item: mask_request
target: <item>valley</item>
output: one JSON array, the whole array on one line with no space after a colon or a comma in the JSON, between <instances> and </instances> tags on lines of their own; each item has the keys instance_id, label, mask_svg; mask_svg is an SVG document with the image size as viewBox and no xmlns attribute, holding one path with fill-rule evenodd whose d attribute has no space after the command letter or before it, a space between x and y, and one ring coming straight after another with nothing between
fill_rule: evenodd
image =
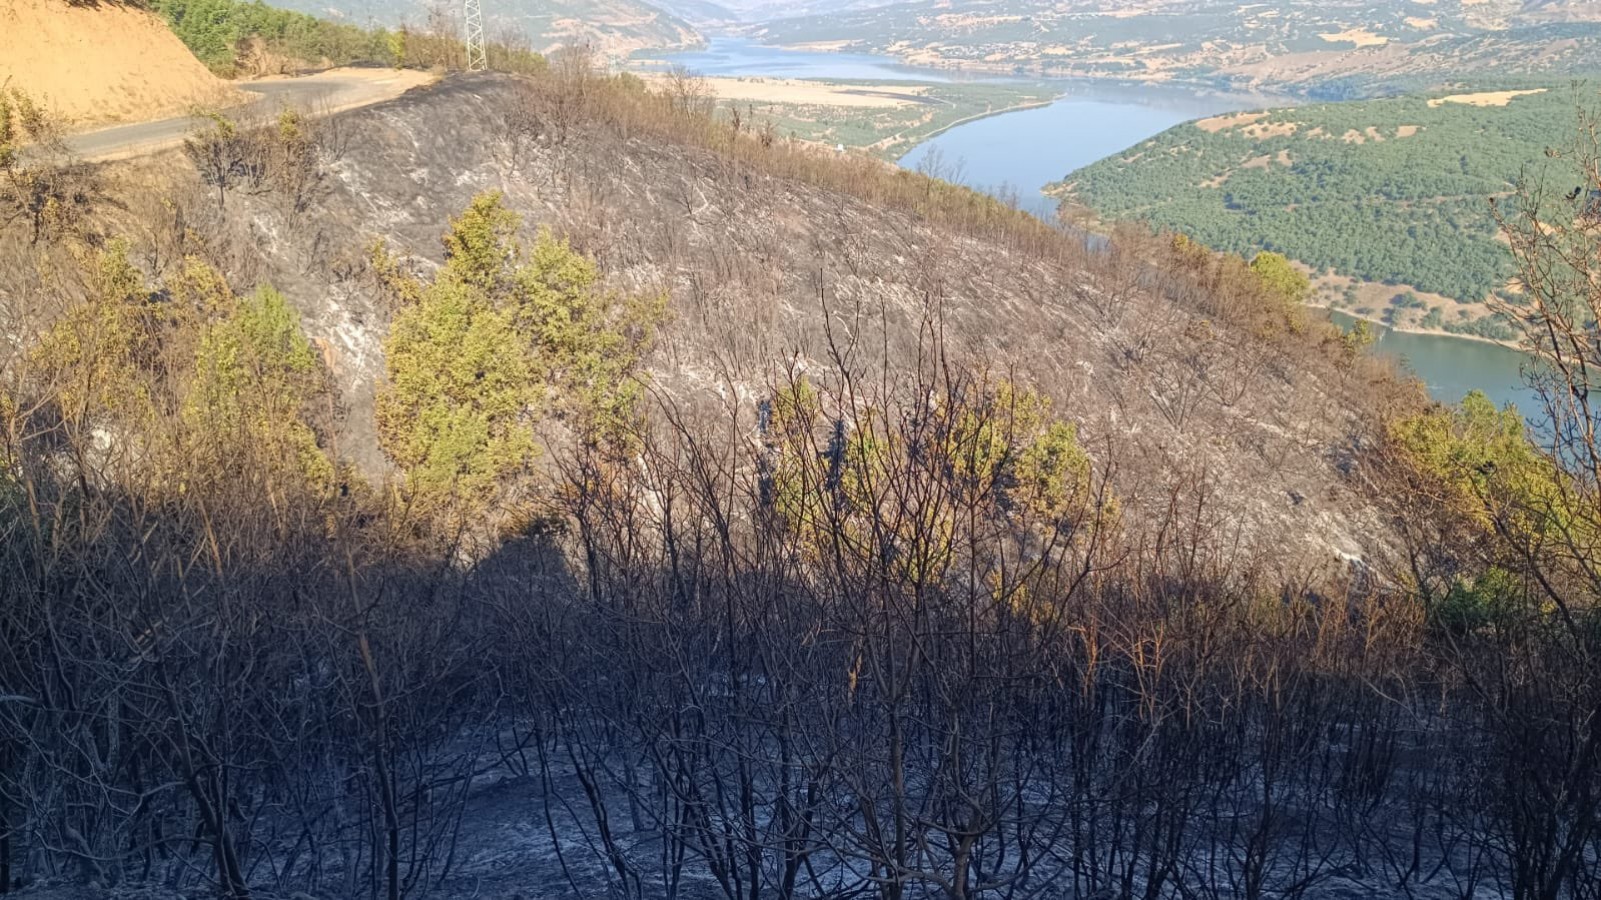
<instances>
[{"instance_id":1,"label":"valley","mask_svg":"<svg viewBox=\"0 0 1601 900\"><path fill-rule=\"evenodd\" d=\"M736 117L747 126L833 148L865 152L891 163L931 137L961 123L1010 111L1041 106L1056 98L1060 86L1045 82L1006 78L952 77L936 70L902 65L882 56L772 48L732 37L713 37L703 49L643 58L630 69L657 86L674 81L667 70L680 72L679 83L716 103L724 116Z\"/></svg>"},{"instance_id":2,"label":"valley","mask_svg":"<svg viewBox=\"0 0 1601 900\"><path fill-rule=\"evenodd\" d=\"M1051 222L1064 213L1077 223L1134 219L1191 234L1213 247L1249 255L1263 248L1288 253L1313 275L1311 303L1422 337L1381 341L1375 350L1399 360L1451 401L1474 383L1529 408L1533 394L1508 387L1506 361L1496 355L1455 352L1451 334L1506 341L1513 335L1508 323L1485 312L1483 296L1508 290L1506 254L1480 201L1511 188L1506 173L1544 152L1538 136L1561 130L1573 103L1570 89L1536 81L1504 91L1438 91L1431 95L1293 106L1289 97L1221 92L1168 79L1046 78L988 66L948 66L945 61L852 51L871 43L824 40L785 50L726 35L763 14L756 8L736 14L697 14L713 36L696 49L665 54L656 49L627 64L658 90L666 84L665 66L678 66L699 77L697 92L749 128L831 147L836 145L979 188ZM1584 13L1557 6L1520 12L1482 8L1443 19L1453 28L1498 30L1582 22ZM1393 42L1375 30L1340 26L1367 8L1341 5L1320 19L1298 10L1278 29L1319 28L1317 40L1374 49ZM1316 174L1316 189L1279 176L1275 169ZM1460 182L1443 194L1423 196L1442 177ZM1384 174L1400 167L1415 175L1399 187ZM1159 13L1119 9L1116 17L1139 19ZM1270 83L1293 93L1307 88L1293 80ZM1437 21L1405 23L1410 28L1444 27ZM1321 142L1311 153L1299 144L1312 138ZM1195 174L1189 194L1178 181Z\"/></svg>"},{"instance_id":3,"label":"valley","mask_svg":"<svg viewBox=\"0 0 1601 900\"><path fill-rule=\"evenodd\" d=\"M1066 167L1086 165L1191 118L1258 107L1269 98L1168 87L1136 87L1061 79L1042 80L958 72L901 64L885 56L765 47L741 39L715 38L706 49L662 56L644 64L654 68L674 66L703 77L707 90L722 99L724 108L754 113L754 122L772 122L782 135L868 152L910 168L934 166L943 176L974 187L1016 195L1016 202L1046 221L1054 220L1055 201L1039 192ZM802 103L761 87L776 84L814 85L818 93Z\"/></svg>"},{"instance_id":4,"label":"valley","mask_svg":"<svg viewBox=\"0 0 1601 900\"><path fill-rule=\"evenodd\" d=\"M971 184L1017 192L1027 207L1050 218L1054 212L1032 195L1042 176L1077 221L1139 220L1189 233L1210 245L1248 255L1264 248L1286 253L1314 272L1318 304L1406 330L1510 340L1514 332L1483 303L1494 295L1510 296L1509 260L1485 201L1506 194L1519 174L1539 166L1552 139L1572 130L1574 109L1586 101L1553 77L1601 71L1594 42L1596 10L1585 4L1482 3L1458 4L1291 3L1282 8L1239 7L1200 0L1181 4L1081 3L1048 9L1023 3L979 4L965 17L907 4L837 11L745 27L763 40L843 54L877 52L939 71L1006 77L1066 76L1062 84L1136 85L1154 103L1161 92L1267 89L1281 93L1253 104L1257 108L1292 107L1228 128L1179 128L1130 153L1114 137L1144 138L1136 131L1053 132L1039 113L975 125L914 152L912 160L933 152ZM1032 161L1052 142L1065 144L1054 172ZM1305 101L1364 95L1374 100L1335 105ZM833 39L830 27L853 37Z\"/></svg>"},{"instance_id":5,"label":"valley","mask_svg":"<svg viewBox=\"0 0 1601 900\"><path fill-rule=\"evenodd\" d=\"M1574 98L1565 86L1508 95L1453 95L1304 106L1258 114L1284 104L1284 98L1221 93L1168 85L1132 86L1082 80L1037 81L909 66L872 54L772 49L737 39L713 39L708 48L663 58L705 76L709 89L747 98L723 104L805 140L840 143L989 192L1048 221L1056 221L1059 203L1081 225L1083 206L1108 219L1140 220L1193 235L1213 247L1249 255L1263 248L1283 252L1317 270L1311 302L1420 336L1375 345L1439 389L1442 400L1458 401L1469 384L1530 409L1535 398L1518 383L1518 357L1464 348L1456 335L1506 341L1512 333L1481 301L1493 288L1504 288L1510 263L1484 201L1507 190L1520 165L1545 158L1540 138L1571 127ZM949 114L980 117L930 135L940 119L910 101L878 99L864 109L858 92L960 97L965 90L979 97L1031 99L1048 89L1049 104L1024 110L954 107ZM771 78L845 95L819 95L806 104L749 100ZM1299 155L1318 189L1282 177L1288 166L1259 167L1258 158L1294 159ZM1286 198L1276 218L1249 206L1253 182ZM1443 178L1457 180L1449 203L1407 200ZM1367 130L1398 116L1390 130L1423 146L1415 148L1371 139ZM1427 291L1429 271L1458 285L1459 298ZM1225 145L1230 165L1215 164L1199 138ZM1286 154L1299 133L1324 154ZM1166 181L1180 172L1195 176L1190 192ZM1220 166L1237 180L1226 183L1208 165ZM1403 170L1415 176L1398 182L1391 173Z\"/></svg>"}]
</instances>

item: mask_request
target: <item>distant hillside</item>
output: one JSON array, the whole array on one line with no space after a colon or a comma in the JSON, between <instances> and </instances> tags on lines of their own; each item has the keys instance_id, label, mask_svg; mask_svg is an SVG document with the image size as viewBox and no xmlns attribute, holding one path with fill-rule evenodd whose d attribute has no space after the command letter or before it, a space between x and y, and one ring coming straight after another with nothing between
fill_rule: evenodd
<instances>
[{"instance_id":1,"label":"distant hillside","mask_svg":"<svg viewBox=\"0 0 1601 900\"><path fill-rule=\"evenodd\" d=\"M1272 248L1313 267L1368 281L1400 285L1474 304L1506 285L1511 262L1488 211L1487 198L1508 191L1521 170L1544 159L1544 150L1574 128L1574 97L1565 87L1515 91L1425 96L1330 104L1214 118L1179 126L1130 150L1068 175L1056 193L1107 218L1144 220L1189 234L1209 245L1241 252ZM1436 327L1465 327L1475 313L1452 314ZM1426 318L1430 311L1419 305L1414 315Z\"/></svg>"},{"instance_id":2,"label":"distant hillside","mask_svg":"<svg viewBox=\"0 0 1601 900\"><path fill-rule=\"evenodd\" d=\"M732 24L746 18L746 14L728 5L717 3L710 0L650 0L649 5L678 17L695 26Z\"/></svg>"},{"instance_id":3,"label":"distant hillside","mask_svg":"<svg viewBox=\"0 0 1601 900\"><path fill-rule=\"evenodd\" d=\"M1016 68L1067 75L1152 81L1189 80L1247 89L1288 87L1332 99L1363 95L1395 82L1425 85L1462 74L1573 73L1601 71L1601 4L1570 2L1541 3L1512 0L1440 0L1434 3L1399 3L1388 0L1295 0L1274 4L1246 4L1217 0L917 0L892 6L779 19L753 30L759 38L778 44L804 44L885 52L916 62L1008 70Z\"/></svg>"},{"instance_id":4,"label":"distant hillside","mask_svg":"<svg viewBox=\"0 0 1601 900\"><path fill-rule=\"evenodd\" d=\"M206 65L222 76L275 74L300 68L363 62L394 63L389 35L370 29L243 0L148 0L149 7L162 16L182 42Z\"/></svg>"},{"instance_id":5,"label":"distant hillside","mask_svg":"<svg viewBox=\"0 0 1601 900\"><path fill-rule=\"evenodd\" d=\"M864 10L892 4L893 0L796 0L792 3L780 0L683 0L645 0L651 5L668 11L696 24L730 24L738 22L758 22L781 18Z\"/></svg>"},{"instance_id":6,"label":"distant hillside","mask_svg":"<svg viewBox=\"0 0 1601 900\"><path fill-rule=\"evenodd\" d=\"M1523 0L1521 17L1530 20L1572 21L1601 22L1601 5L1591 0Z\"/></svg>"},{"instance_id":7,"label":"distant hillside","mask_svg":"<svg viewBox=\"0 0 1601 900\"><path fill-rule=\"evenodd\" d=\"M587 43L606 55L623 55L642 49L675 49L699 45L701 37L686 20L641 0L486 0L483 5L490 32L525 34L537 51L545 52L560 46ZM365 24L394 25L406 22L417 24L425 22L434 9L459 18L460 2L442 5L421 0L401 0L387 3L376 0L277 0L276 5Z\"/></svg>"},{"instance_id":8,"label":"distant hillside","mask_svg":"<svg viewBox=\"0 0 1601 900\"><path fill-rule=\"evenodd\" d=\"M137 119L180 113L198 104L212 104L231 96L231 90L208 71L152 13L128 4L79 5L62 0L7 0L0 10L0 85L20 90L78 125Z\"/></svg>"}]
</instances>

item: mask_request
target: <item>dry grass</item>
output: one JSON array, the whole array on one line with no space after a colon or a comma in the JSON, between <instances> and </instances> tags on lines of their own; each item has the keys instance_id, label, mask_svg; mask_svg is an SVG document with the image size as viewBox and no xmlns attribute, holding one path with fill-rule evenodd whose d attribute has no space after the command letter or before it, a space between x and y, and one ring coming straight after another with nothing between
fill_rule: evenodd
<instances>
[{"instance_id":1,"label":"dry grass","mask_svg":"<svg viewBox=\"0 0 1601 900\"><path fill-rule=\"evenodd\" d=\"M735 130L726 121L702 113L699 108L686 111L684 98L638 89L638 78L596 78L586 75L583 88L574 88L572 78L558 73L550 77L527 80L534 102L548 108L572 107L570 97L584 98L567 115L603 123L630 135L649 135L664 141L712 149L728 163L850 195L875 205L907 212L965 233L1001 241L1012 247L1060 247L1073 241L1046 223L991 196L888 164L866 153L834 153L810 143L784 139L753 126Z\"/></svg>"},{"instance_id":2,"label":"dry grass","mask_svg":"<svg viewBox=\"0 0 1601 900\"><path fill-rule=\"evenodd\" d=\"M1300 127L1298 123L1288 122L1280 122L1278 123L1258 123L1247 126L1240 132L1245 136L1254 140L1265 140L1278 137L1286 137L1293 136Z\"/></svg>"},{"instance_id":3,"label":"dry grass","mask_svg":"<svg viewBox=\"0 0 1601 900\"><path fill-rule=\"evenodd\" d=\"M1341 32L1320 34L1319 37L1323 40L1330 43L1353 43L1359 48L1382 46L1389 44L1389 38L1377 34L1367 28L1352 28Z\"/></svg>"},{"instance_id":4,"label":"dry grass","mask_svg":"<svg viewBox=\"0 0 1601 900\"><path fill-rule=\"evenodd\" d=\"M1268 112L1248 112L1212 117L1199 120L1194 123L1197 127L1206 132L1215 134L1233 128L1253 124L1268 116Z\"/></svg>"},{"instance_id":5,"label":"dry grass","mask_svg":"<svg viewBox=\"0 0 1601 900\"><path fill-rule=\"evenodd\" d=\"M785 104L859 108L891 108L912 105L926 91L926 87L893 84L843 85L792 79L705 77L700 79L701 83L720 100L769 104ZM652 73L641 76L654 88L666 86L671 80L671 76Z\"/></svg>"},{"instance_id":6,"label":"dry grass","mask_svg":"<svg viewBox=\"0 0 1601 900\"><path fill-rule=\"evenodd\" d=\"M1514 90L1454 95L1428 100L1429 108L1438 108L1446 104L1458 104L1482 107L1504 107L1517 97L1545 93L1547 89Z\"/></svg>"}]
</instances>

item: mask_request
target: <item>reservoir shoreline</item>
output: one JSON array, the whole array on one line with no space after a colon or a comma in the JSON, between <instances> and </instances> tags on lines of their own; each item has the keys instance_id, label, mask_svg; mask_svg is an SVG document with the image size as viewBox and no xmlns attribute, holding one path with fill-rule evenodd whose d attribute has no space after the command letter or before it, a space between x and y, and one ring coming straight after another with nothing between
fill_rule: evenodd
<instances>
[{"instance_id":1,"label":"reservoir shoreline","mask_svg":"<svg viewBox=\"0 0 1601 900\"><path fill-rule=\"evenodd\" d=\"M902 156L902 158L915 152L926 143L958 127L1016 112L1048 107L1061 100L1061 94L1049 100L1017 104L976 114L948 123L925 135Z\"/></svg>"},{"instance_id":2,"label":"reservoir shoreline","mask_svg":"<svg viewBox=\"0 0 1601 900\"><path fill-rule=\"evenodd\" d=\"M1492 345L1522 353L1521 343L1514 340L1503 340L1476 335L1462 334L1436 329L1424 329L1411 326L1399 326L1383 321L1381 317L1373 315L1364 315L1348 309L1341 309L1321 303L1309 302L1305 304L1308 308L1341 315L1382 327L1392 332L1434 338L1465 341Z\"/></svg>"}]
</instances>

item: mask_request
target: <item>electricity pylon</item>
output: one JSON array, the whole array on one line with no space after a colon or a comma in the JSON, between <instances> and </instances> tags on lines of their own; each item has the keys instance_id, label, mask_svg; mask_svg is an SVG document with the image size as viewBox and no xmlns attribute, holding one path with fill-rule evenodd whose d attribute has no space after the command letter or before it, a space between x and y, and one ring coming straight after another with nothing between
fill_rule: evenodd
<instances>
[{"instance_id":1,"label":"electricity pylon","mask_svg":"<svg viewBox=\"0 0 1601 900\"><path fill-rule=\"evenodd\" d=\"M466 67L467 71L484 71L488 69L481 0L465 0L465 27Z\"/></svg>"}]
</instances>

